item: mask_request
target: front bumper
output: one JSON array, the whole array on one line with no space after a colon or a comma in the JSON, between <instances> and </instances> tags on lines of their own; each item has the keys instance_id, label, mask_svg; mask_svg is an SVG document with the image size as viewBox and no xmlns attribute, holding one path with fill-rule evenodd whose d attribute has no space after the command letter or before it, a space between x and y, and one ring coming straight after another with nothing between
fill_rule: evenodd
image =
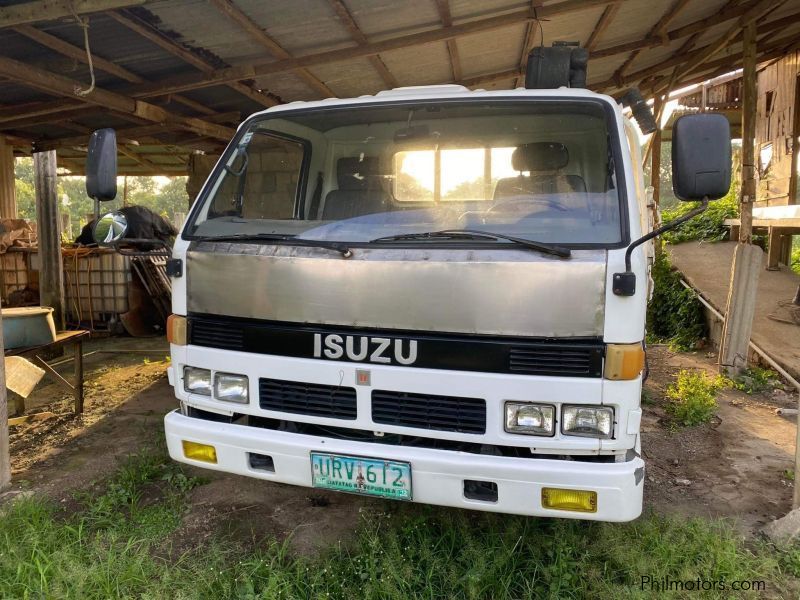
<instances>
[{"instance_id":1,"label":"front bumper","mask_svg":"<svg viewBox=\"0 0 800 600\"><path fill-rule=\"evenodd\" d=\"M638 517L642 511L644 463L641 458L619 463L599 463L557 460L515 458L360 442L262 429L247 426L212 422L185 416L176 411L165 416L165 430L170 456L175 460L201 467L300 486L311 487L310 451L314 451L406 461L411 464L414 502L512 514L611 521L629 521ZM547 509L541 505L541 487L554 487L592 490L598 492L597 513L584 513ZM499 491L497 503L467 499L463 492L465 479L495 482ZM214 464L187 459L182 450L182 440L214 445L218 463ZM248 452L272 456L275 472L250 468Z\"/></svg>"}]
</instances>

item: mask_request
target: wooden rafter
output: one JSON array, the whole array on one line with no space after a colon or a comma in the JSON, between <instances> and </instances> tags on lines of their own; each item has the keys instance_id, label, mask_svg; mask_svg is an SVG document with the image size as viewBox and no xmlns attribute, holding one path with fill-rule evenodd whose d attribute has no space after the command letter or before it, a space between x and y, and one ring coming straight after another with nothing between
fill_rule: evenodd
<instances>
[{"instance_id":1,"label":"wooden rafter","mask_svg":"<svg viewBox=\"0 0 800 600\"><path fill-rule=\"evenodd\" d=\"M528 56L533 47L537 30L543 34L543 30L541 26L541 22L535 19L527 23L526 30L520 54L520 59L519 66L520 74L516 79L515 87L519 87L524 84L525 72L528 60ZM531 8L536 16L538 10L541 6L543 0L531 0ZM543 44L543 39L539 41Z\"/></svg>"},{"instance_id":2,"label":"wooden rafter","mask_svg":"<svg viewBox=\"0 0 800 600\"><path fill-rule=\"evenodd\" d=\"M138 118L157 123L172 123L184 129L206 136L219 139L229 139L233 133L232 129L194 117L185 117L171 113L162 108L150 103L128 97L118 93L96 87L91 93L78 99L86 103L133 115ZM74 98L74 91L79 82L55 73L5 57L0 57L0 75L34 88L68 97Z\"/></svg>"},{"instance_id":3,"label":"wooden rafter","mask_svg":"<svg viewBox=\"0 0 800 600\"><path fill-rule=\"evenodd\" d=\"M606 6L590 36L585 45L585 48L591 52L596 46L600 38L611 24L619 9L621 4L617 3Z\"/></svg>"},{"instance_id":4,"label":"wooden rafter","mask_svg":"<svg viewBox=\"0 0 800 600\"><path fill-rule=\"evenodd\" d=\"M200 77L193 75L179 76L153 86L145 86L139 91L144 95L154 95L180 92L223 84L230 82L290 71L302 68L334 63L383 53L399 49L453 39L462 36L499 29L528 22L535 19L533 9L525 9L436 29L382 40L363 45L321 52L288 59L251 63L253 64L220 69ZM603 6L619 0L564 0L543 6L538 11L540 18L549 18L574 12L579 12L598 6Z\"/></svg>"},{"instance_id":5,"label":"wooden rafter","mask_svg":"<svg viewBox=\"0 0 800 600\"><path fill-rule=\"evenodd\" d=\"M48 21L73 16L145 4L146 0L38 0L4 7L0 7L0 28L8 27L42 21Z\"/></svg>"},{"instance_id":6,"label":"wooden rafter","mask_svg":"<svg viewBox=\"0 0 800 600\"><path fill-rule=\"evenodd\" d=\"M89 63L85 49L71 44L53 35L35 28L30 25L21 25L13 28L15 32L25 36L42 45L63 55L83 63ZM132 72L92 52L92 62L96 68L116 76L130 83L147 83L144 79ZM215 112L200 103L179 95L173 95L172 99L204 115L209 115Z\"/></svg>"},{"instance_id":7,"label":"wooden rafter","mask_svg":"<svg viewBox=\"0 0 800 600\"><path fill-rule=\"evenodd\" d=\"M453 79L457 81L463 79L461 63L456 40L454 37L445 41L446 42ZM435 0L443 27L451 27L453 23L452 17L450 9L449 0Z\"/></svg>"},{"instance_id":8,"label":"wooden rafter","mask_svg":"<svg viewBox=\"0 0 800 600\"><path fill-rule=\"evenodd\" d=\"M643 39L600 49L595 51L592 56L596 59L664 45L665 39L669 42L681 39L696 33L704 32L709 28L727 21L739 18L759 3L760 0L751 0L742 4L731 6L707 17L657 36L647 36Z\"/></svg>"},{"instance_id":9,"label":"wooden rafter","mask_svg":"<svg viewBox=\"0 0 800 600\"><path fill-rule=\"evenodd\" d=\"M191 65L206 75L214 73L215 66L169 38L149 24L127 12L112 11L107 14L118 22L166 51ZM245 96L264 107L276 106L280 101L271 95L263 93L239 81L222 82L240 94ZM146 94L139 97L148 97Z\"/></svg>"},{"instance_id":10,"label":"wooden rafter","mask_svg":"<svg viewBox=\"0 0 800 600\"><path fill-rule=\"evenodd\" d=\"M368 44L369 40L365 36L347 7L342 0L328 0L333 9L339 18L350 33L352 38L360 45ZM370 62L380 75L386 84L391 88L399 87L398 81L390 71L378 54L367 57Z\"/></svg>"},{"instance_id":11,"label":"wooden rafter","mask_svg":"<svg viewBox=\"0 0 800 600\"><path fill-rule=\"evenodd\" d=\"M664 72L678 67L691 60L696 60L701 53L709 51L711 44L702 47L691 51L687 47L692 38L685 43L686 51L682 52L676 52L666 59L658 63L623 76L619 78L611 78L607 80L595 83L592 87L599 90L606 90L615 88L620 89L658 75ZM800 21L800 12L771 22L763 24L760 28L761 34L768 34L786 29ZM729 41L728 46L741 41L741 34L737 34Z\"/></svg>"},{"instance_id":12,"label":"wooden rafter","mask_svg":"<svg viewBox=\"0 0 800 600\"><path fill-rule=\"evenodd\" d=\"M209 2L228 18L234 22L240 27L255 41L265 48L275 57L279 59L291 59L291 55L274 39L270 36L256 23L230 0L209 0ZM295 71L311 88L320 93L325 97L332 97L336 95L326 84L303 67Z\"/></svg>"}]
</instances>

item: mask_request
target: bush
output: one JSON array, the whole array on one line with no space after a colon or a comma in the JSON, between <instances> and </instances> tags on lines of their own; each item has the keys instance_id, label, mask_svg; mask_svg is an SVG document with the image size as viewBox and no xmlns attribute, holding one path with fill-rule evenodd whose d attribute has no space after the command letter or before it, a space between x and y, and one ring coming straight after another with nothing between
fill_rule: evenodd
<instances>
[{"instance_id":1,"label":"bush","mask_svg":"<svg viewBox=\"0 0 800 600\"><path fill-rule=\"evenodd\" d=\"M756 366L752 366L741 373L732 383L734 388L750 395L759 393L782 386L781 381L777 373L770 369Z\"/></svg>"},{"instance_id":2,"label":"bush","mask_svg":"<svg viewBox=\"0 0 800 600\"><path fill-rule=\"evenodd\" d=\"M713 416L717 406L716 397L718 392L729 384L722 376L710 376L704 371L681 370L678 375L676 381L667 388L666 395L668 401L667 410L678 423L685 426L693 426L708 422Z\"/></svg>"},{"instance_id":3,"label":"bush","mask_svg":"<svg viewBox=\"0 0 800 600\"><path fill-rule=\"evenodd\" d=\"M663 249L657 256L651 272L654 283L653 296L648 306L647 317L648 336L650 342L667 342L672 350L687 351L695 348L698 341L706 336L706 325L702 306L693 290L685 288L681 283L680 274L672 269L667 253Z\"/></svg>"},{"instance_id":4,"label":"bush","mask_svg":"<svg viewBox=\"0 0 800 600\"><path fill-rule=\"evenodd\" d=\"M675 244L692 240L711 241L720 241L726 238L729 229L724 225L724 219L735 218L739 217L738 190L736 186L732 186L728 194L720 200L710 202L709 206L705 212L672 231L667 232L662 236L665 241ZM697 202L683 202L673 209L662 210L661 217L664 224L668 223L686 214L698 206Z\"/></svg>"}]
</instances>

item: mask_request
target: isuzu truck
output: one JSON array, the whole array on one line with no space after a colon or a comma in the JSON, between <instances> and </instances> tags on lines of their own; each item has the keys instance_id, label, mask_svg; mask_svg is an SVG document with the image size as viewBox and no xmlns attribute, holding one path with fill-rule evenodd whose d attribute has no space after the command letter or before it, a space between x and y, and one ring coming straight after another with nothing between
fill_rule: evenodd
<instances>
[{"instance_id":1,"label":"isuzu truck","mask_svg":"<svg viewBox=\"0 0 800 600\"><path fill-rule=\"evenodd\" d=\"M243 123L206 182L172 248L169 266L173 289L169 378L180 407L166 416L165 431L171 458L188 464L274 482L469 509L539 516L628 521L641 514L645 465L640 451L641 389L646 367L644 340L652 232L638 131L615 98L576 88L474 91L455 85L395 89L357 98L290 103L253 115ZM727 192L730 178L730 140L726 119L711 114L682 117L674 127L675 190L682 199L706 202ZM99 221L96 233L107 242L117 241L125 223L109 214Z\"/></svg>"}]
</instances>

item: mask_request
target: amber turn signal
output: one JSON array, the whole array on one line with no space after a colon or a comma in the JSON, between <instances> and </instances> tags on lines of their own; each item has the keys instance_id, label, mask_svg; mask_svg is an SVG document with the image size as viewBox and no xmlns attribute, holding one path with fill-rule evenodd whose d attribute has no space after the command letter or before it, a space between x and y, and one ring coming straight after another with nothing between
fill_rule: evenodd
<instances>
[{"instance_id":1,"label":"amber turn signal","mask_svg":"<svg viewBox=\"0 0 800 600\"><path fill-rule=\"evenodd\" d=\"M182 346L187 344L187 321L186 317L172 314L167 319L167 338L169 343Z\"/></svg>"},{"instance_id":2,"label":"amber turn signal","mask_svg":"<svg viewBox=\"0 0 800 600\"><path fill-rule=\"evenodd\" d=\"M182 445L185 457L189 459L215 464L217 463L217 457L215 447L210 445L183 440Z\"/></svg>"},{"instance_id":3,"label":"amber turn signal","mask_svg":"<svg viewBox=\"0 0 800 600\"><path fill-rule=\"evenodd\" d=\"M632 380L638 377L644 368L645 360L645 352L642 343L637 343L633 344L608 344L606 348L604 375L605 378L611 380Z\"/></svg>"}]
</instances>

